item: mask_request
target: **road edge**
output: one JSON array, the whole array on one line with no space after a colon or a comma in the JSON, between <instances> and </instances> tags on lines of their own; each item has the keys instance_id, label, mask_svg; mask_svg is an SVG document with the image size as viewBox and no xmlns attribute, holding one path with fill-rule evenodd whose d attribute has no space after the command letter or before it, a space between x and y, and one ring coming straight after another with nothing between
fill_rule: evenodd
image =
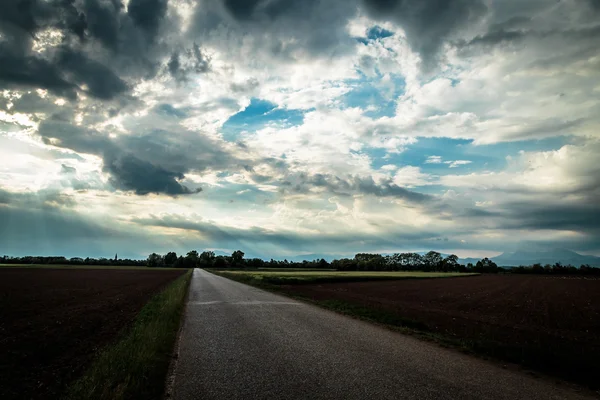
<instances>
[{"instance_id":1,"label":"road edge","mask_svg":"<svg viewBox=\"0 0 600 400\"><path fill-rule=\"evenodd\" d=\"M197 268L193 268L188 285L186 295L184 299L184 307L179 327L174 345L173 352L165 380L165 389L162 398L164 400L172 399L173 395L176 372L179 359L182 335L186 323L189 295L189 287L194 274Z\"/></svg>"}]
</instances>

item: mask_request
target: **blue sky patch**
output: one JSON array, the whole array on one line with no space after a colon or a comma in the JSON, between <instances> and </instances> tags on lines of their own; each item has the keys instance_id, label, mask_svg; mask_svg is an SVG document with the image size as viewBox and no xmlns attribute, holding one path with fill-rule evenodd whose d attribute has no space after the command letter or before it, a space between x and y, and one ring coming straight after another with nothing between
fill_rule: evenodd
<instances>
[{"instance_id":1,"label":"blue sky patch","mask_svg":"<svg viewBox=\"0 0 600 400\"><path fill-rule=\"evenodd\" d=\"M370 40L374 40L381 39L393 36L394 34L393 32L376 25L368 30L367 34L367 38Z\"/></svg>"},{"instance_id":2,"label":"blue sky patch","mask_svg":"<svg viewBox=\"0 0 600 400\"><path fill-rule=\"evenodd\" d=\"M565 136L542 139L500 143L485 145L474 145L473 140L444 138L429 138L419 137L417 143L407 146L405 151L399 154L392 154L386 155L385 149L368 149L363 152L372 158L372 166L378 170L384 165L391 164L399 167L410 166L418 166L426 173L445 175L449 174L503 169L506 165L506 156L518 157L520 151L546 151L557 150L563 146L572 142L576 138ZM468 164L458 165L454 168L450 168L450 162L459 160L472 161ZM429 157L438 156L440 163L428 162Z\"/></svg>"},{"instance_id":3,"label":"blue sky patch","mask_svg":"<svg viewBox=\"0 0 600 400\"><path fill-rule=\"evenodd\" d=\"M393 75L391 81L386 83L385 85L381 84L381 76L374 78L369 78L363 75L362 79L348 80L345 82L354 88L345 94L340 99L345 107L358 107L363 109L366 116L373 118L379 118L385 116L391 117L395 116L397 100L404 92L405 86L405 80L399 75Z\"/></svg>"},{"instance_id":4,"label":"blue sky patch","mask_svg":"<svg viewBox=\"0 0 600 400\"><path fill-rule=\"evenodd\" d=\"M379 26L375 25L368 30L365 37L355 37L354 39L363 44L367 45L369 42L378 40L393 36L394 32L390 31Z\"/></svg>"},{"instance_id":5,"label":"blue sky patch","mask_svg":"<svg viewBox=\"0 0 600 400\"><path fill-rule=\"evenodd\" d=\"M261 129L270 124L275 123L285 126L290 126L301 125L304 119L305 110L298 110L294 109L290 110L279 108L274 104L270 102L252 97L250 105L243 110L232 116L223 124L222 133L225 140L236 140L240 133L244 131L252 132Z\"/></svg>"}]
</instances>

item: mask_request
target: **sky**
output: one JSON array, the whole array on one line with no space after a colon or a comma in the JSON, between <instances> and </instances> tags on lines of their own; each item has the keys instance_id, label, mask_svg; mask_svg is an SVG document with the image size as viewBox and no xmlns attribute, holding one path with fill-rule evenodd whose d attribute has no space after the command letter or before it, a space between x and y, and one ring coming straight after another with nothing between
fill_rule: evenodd
<instances>
[{"instance_id":1,"label":"sky","mask_svg":"<svg viewBox=\"0 0 600 400\"><path fill-rule=\"evenodd\" d=\"M247 255L276 258L302 254L351 255L358 252L437 251L465 256L492 256L517 247L541 246L567 248L586 254L600 254L600 1L592 0L170 0L4 0L0 17L0 254L145 257L151 252L242 249Z\"/></svg>"}]
</instances>

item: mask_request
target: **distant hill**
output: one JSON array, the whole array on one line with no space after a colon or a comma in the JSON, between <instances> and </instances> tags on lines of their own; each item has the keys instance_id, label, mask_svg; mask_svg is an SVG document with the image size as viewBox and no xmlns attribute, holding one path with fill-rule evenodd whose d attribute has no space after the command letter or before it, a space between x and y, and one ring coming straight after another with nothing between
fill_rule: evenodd
<instances>
[{"instance_id":1,"label":"distant hill","mask_svg":"<svg viewBox=\"0 0 600 400\"><path fill-rule=\"evenodd\" d=\"M586 255L582 255L573 251L565 249L549 249L545 250L519 250L511 252L506 252L491 258L498 266L517 266L521 265L526 266L538 263L543 265L548 264L554 264L558 262L564 265L570 264L577 267L583 264L587 264L591 266L600 267L600 257ZM475 264L480 259L474 258L467 258L458 260L463 264L471 263Z\"/></svg>"}]
</instances>

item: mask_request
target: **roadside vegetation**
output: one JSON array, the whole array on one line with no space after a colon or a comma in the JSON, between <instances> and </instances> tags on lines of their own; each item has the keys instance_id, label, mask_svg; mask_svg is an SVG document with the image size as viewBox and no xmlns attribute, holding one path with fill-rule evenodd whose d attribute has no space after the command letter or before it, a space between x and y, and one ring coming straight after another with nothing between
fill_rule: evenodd
<instances>
[{"instance_id":1,"label":"roadside vegetation","mask_svg":"<svg viewBox=\"0 0 600 400\"><path fill-rule=\"evenodd\" d=\"M192 271L188 271L185 275L177 279L161 292L153 297L143 308L136 318L133 326L117 343L102 350L87 372L79 379L71 385L67 392L66 399L160 399L164 391L165 378L168 370L184 306L184 302Z\"/></svg>"}]
</instances>

